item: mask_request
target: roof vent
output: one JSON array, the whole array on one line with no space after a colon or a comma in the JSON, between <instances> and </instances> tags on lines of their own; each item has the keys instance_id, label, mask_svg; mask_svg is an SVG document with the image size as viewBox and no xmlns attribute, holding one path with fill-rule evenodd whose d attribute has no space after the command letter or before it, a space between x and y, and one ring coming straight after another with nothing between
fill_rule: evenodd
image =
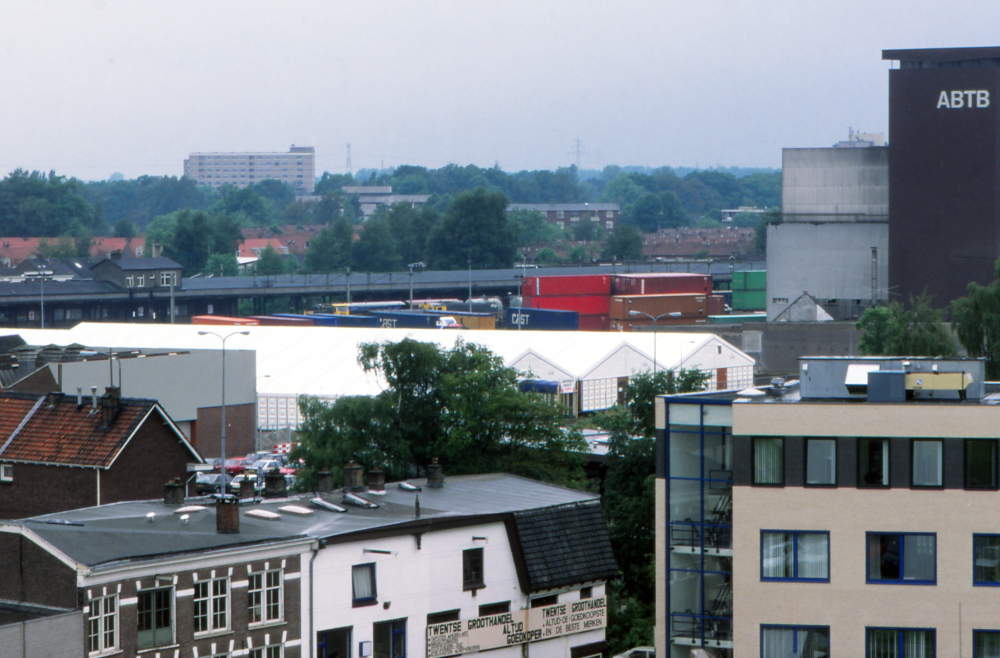
<instances>
[{"instance_id":1,"label":"roof vent","mask_svg":"<svg viewBox=\"0 0 1000 658\"><path fill-rule=\"evenodd\" d=\"M906 371L872 371L867 373L867 402L904 402L906 398Z\"/></svg>"},{"instance_id":2,"label":"roof vent","mask_svg":"<svg viewBox=\"0 0 1000 658\"><path fill-rule=\"evenodd\" d=\"M343 502L348 504L367 509L374 509L379 507L378 505L361 497L351 493L345 493L343 497Z\"/></svg>"},{"instance_id":3,"label":"roof vent","mask_svg":"<svg viewBox=\"0 0 1000 658\"><path fill-rule=\"evenodd\" d=\"M101 403L102 421L101 425L102 429L107 430L111 428L120 413L121 409L120 389L117 387L108 386L105 393L101 398Z\"/></svg>"},{"instance_id":4,"label":"roof vent","mask_svg":"<svg viewBox=\"0 0 1000 658\"><path fill-rule=\"evenodd\" d=\"M282 516L277 513L262 509L251 509L246 512L247 516L269 520L279 520Z\"/></svg>"},{"instance_id":5,"label":"roof vent","mask_svg":"<svg viewBox=\"0 0 1000 658\"><path fill-rule=\"evenodd\" d=\"M342 513L347 512L347 509L326 501L321 498L317 497L310 500L310 503L314 506L327 511Z\"/></svg>"}]
</instances>

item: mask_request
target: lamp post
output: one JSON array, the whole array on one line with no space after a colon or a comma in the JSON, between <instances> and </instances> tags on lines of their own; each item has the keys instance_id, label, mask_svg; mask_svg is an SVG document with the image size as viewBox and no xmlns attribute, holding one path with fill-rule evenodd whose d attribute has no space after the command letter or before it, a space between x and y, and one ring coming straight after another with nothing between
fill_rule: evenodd
<instances>
[{"instance_id":1,"label":"lamp post","mask_svg":"<svg viewBox=\"0 0 1000 658\"><path fill-rule=\"evenodd\" d=\"M468 267L468 277L469 289L468 296L469 312L472 313L472 280L471 259L467 259Z\"/></svg>"},{"instance_id":2,"label":"lamp post","mask_svg":"<svg viewBox=\"0 0 1000 658\"><path fill-rule=\"evenodd\" d=\"M256 383L262 378L270 378L270 375L258 375L255 380L255 417L256 432L255 451L260 452L261 448L261 444L260 440L261 436L260 420L259 415L259 394L256 389Z\"/></svg>"},{"instance_id":3,"label":"lamp post","mask_svg":"<svg viewBox=\"0 0 1000 658\"><path fill-rule=\"evenodd\" d=\"M227 480L226 461L226 413L225 390L225 344L227 339L235 335L248 335L249 331L243 330L234 332L224 335L209 331L199 331L198 335L210 335L214 336L222 341L222 395L221 418L221 438L220 443L221 461L223 480L222 497L227 496L226 489Z\"/></svg>"},{"instance_id":4,"label":"lamp post","mask_svg":"<svg viewBox=\"0 0 1000 658\"><path fill-rule=\"evenodd\" d=\"M38 270L34 272L26 272L23 276L27 279L38 280L40 284L40 299L41 321L41 329L45 329L44 296L44 282L47 280L52 280L54 272L50 270Z\"/></svg>"},{"instance_id":5,"label":"lamp post","mask_svg":"<svg viewBox=\"0 0 1000 658\"><path fill-rule=\"evenodd\" d=\"M634 317L637 316L644 316L651 319L653 323L654 343L654 367L653 372L655 376L657 365L657 329L659 320L665 317L681 317L682 313L680 312L670 312L654 316L644 312L635 310L630 310L629 315Z\"/></svg>"}]
</instances>

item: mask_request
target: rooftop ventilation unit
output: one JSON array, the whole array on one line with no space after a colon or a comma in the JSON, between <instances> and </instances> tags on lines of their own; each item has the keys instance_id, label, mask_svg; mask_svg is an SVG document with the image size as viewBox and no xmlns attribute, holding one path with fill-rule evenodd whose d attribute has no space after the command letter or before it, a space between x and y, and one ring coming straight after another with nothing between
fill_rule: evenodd
<instances>
[{"instance_id":1,"label":"rooftop ventilation unit","mask_svg":"<svg viewBox=\"0 0 1000 658\"><path fill-rule=\"evenodd\" d=\"M868 389L868 374L874 371L878 371L881 366L877 363L853 363L848 365L847 373L845 379L845 384L849 393L855 395L864 395Z\"/></svg>"},{"instance_id":2,"label":"rooftop ventilation unit","mask_svg":"<svg viewBox=\"0 0 1000 658\"><path fill-rule=\"evenodd\" d=\"M906 388L905 383L907 375L904 370L898 371L874 371L867 373L867 401L877 403L904 402L906 398Z\"/></svg>"}]
</instances>

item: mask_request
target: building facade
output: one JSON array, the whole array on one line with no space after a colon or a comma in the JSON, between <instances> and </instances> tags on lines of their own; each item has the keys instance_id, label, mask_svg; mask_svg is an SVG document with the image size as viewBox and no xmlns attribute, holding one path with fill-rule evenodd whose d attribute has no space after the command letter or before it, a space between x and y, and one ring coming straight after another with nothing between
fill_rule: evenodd
<instances>
[{"instance_id":1,"label":"building facade","mask_svg":"<svg viewBox=\"0 0 1000 658\"><path fill-rule=\"evenodd\" d=\"M1000 623L996 615L1000 581L1000 528L990 510L997 504L1000 401L985 391L983 361L882 358L802 358L798 381L739 397L677 396L663 400L658 408L657 613L656 632L658 655L687 658L696 646L710 655L802 656L810 658L837 655L907 658L968 655L986 658L1000 655Z\"/></svg>"},{"instance_id":2,"label":"building facade","mask_svg":"<svg viewBox=\"0 0 1000 658\"><path fill-rule=\"evenodd\" d=\"M292 145L287 153L271 152L231 153L192 153L184 162L184 176L195 180L200 185L210 185L216 188L224 184L234 185L242 188L268 179L281 181L295 188L297 195L308 195L313 192L315 184L315 147L304 147Z\"/></svg>"},{"instance_id":3,"label":"building facade","mask_svg":"<svg viewBox=\"0 0 1000 658\"><path fill-rule=\"evenodd\" d=\"M593 222L605 230L612 230L617 227L620 217L620 203L565 203L531 204L516 203L508 205L507 212L524 210L538 212L544 215L546 221L560 228L567 228L581 221Z\"/></svg>"}]
</instances>

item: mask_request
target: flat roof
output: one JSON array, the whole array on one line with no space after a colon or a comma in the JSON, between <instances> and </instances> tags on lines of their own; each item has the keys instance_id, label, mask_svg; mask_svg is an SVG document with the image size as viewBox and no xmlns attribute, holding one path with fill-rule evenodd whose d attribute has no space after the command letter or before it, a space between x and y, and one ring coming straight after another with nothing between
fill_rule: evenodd
<instances>
[{"instance_id":1,"label":"flat roof","mask_svg":"<svg viewBox=\"0 0 1000 658\"><path fill-rule=\"evenodd\" d=\"M966 47L962 48L935 48L882 50L882 60L942 62L1000 58L1000 47Z\"/></svg>"}]
</instances>

